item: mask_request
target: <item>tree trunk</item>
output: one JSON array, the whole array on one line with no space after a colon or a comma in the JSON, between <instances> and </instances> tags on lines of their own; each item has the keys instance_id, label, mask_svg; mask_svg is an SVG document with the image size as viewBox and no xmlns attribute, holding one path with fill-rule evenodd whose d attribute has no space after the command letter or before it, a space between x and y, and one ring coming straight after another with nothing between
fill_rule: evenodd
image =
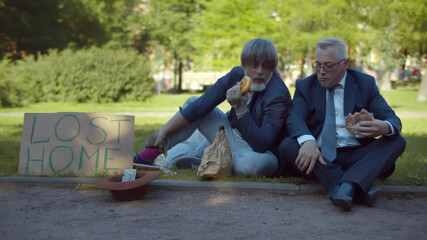
<instances>
[{"instance_id":1,"label":"tree trunk","mask_svg":"<svg viewBox=\"0 0 427 240\"><path fill-rule=\"evenodd\" d=\"M183 81L182 77L183 73L182 75L183 66L182 61L181 59L178 59L178 92L182 92L183 91L182 86L182 81Z\"/></svg>"},{"instance_id":2,"label":"tree trunk","mask_svg":"<svg viewBox=\"0 0 427 240\"><path fill-rule=\"evenodd\" d=\"M312 62L312 49L309 43L308 46L307 60L306 60L308 67L306 71L306 75L304 76L309 76L314 73L314 72L311 66Z\"/></svg>"},{"instance_id":3,"label":"tree trunk","mask_svg":"<svg viewBox=\"0 0 427 240\"><path fill-rule=\"evenodd\" d=\"M174 62L173 73L174 73L173 80L173 88L175 92L178 90L177 83L177 62L178 58L177 60L176 55L174 55Z\"/></svg>"},{"instance_id":4,"label":"tree trunk","mask_svg":"<svg viewBox=\"0 0 427 240\"><path fill-rule=\"evenodd\" d=\"M380 87L379 87L381 91L388 91L392 89L391 84L391 71L385 71L382 75L380 85Z\"/></svg>"},{"instance_id":5,"label":"tree trunk","mask_svg":"<svg viewBox=\"0 0 427 240\"><path fill-rule=\"evenodd\" d=\"M422 76L421 83L417 99L417 102L427 102L427 75L424 71L424 74Z\"/></svg>"},{"instance_id":6,"label":"tree trunk","mask_svg":"<svg viewBox=\"0 0 427 240\"><path fill-rule=\"evenodd\" d=\"M300 70L300 75L299 77L300 79L305 78L304 66L305 64L305 58L303 58L301 63Z\"/></svg>"}]
</instances>

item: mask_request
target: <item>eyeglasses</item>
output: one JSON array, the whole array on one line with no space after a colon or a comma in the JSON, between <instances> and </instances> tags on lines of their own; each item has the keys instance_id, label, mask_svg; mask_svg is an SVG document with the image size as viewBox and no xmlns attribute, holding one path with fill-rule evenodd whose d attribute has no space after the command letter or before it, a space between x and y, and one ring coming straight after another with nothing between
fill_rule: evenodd
<instances>
[{"instance_id":1,"label":"eyeglasses","mask_svg":"<svg viewBox=\"0 0 427 240\"><path fill-rule=\"evenodd\" d=\"M314 70L318 72L320 71L323 66L324 71L327 72L331 71L333 67L345 60L347 58L345 58L340 61L334 64L324 64L324 65L318 62L314 62L312 65L313 70Z\"/></svg>"}]
</instances>

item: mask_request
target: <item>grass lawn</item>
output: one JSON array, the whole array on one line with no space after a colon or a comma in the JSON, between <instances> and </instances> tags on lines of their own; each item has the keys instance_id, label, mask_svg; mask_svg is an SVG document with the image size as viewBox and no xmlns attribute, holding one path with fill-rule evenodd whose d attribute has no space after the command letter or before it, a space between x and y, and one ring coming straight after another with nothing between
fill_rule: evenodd
<instances>
[{"instance_id":1,"label":"grass lawn","mask_svg":"<svg viewBox=\"0 0 427 240\"><path fill-rule=\"evenodd\" d=\"M0 108L0 113L21 112L74 112L95 112L118 113L158 112L173 112L177 111L178 107L182 105L189 96L200 96L202 93L186 93L184 94L166 94L156 95L150 100L143 102L110 103L105 104L83 103L78 104L74 103L37 103L21 108ZM427 112L427 102L423 103L417 103L416 100L418 94L418 90L391 90L393 91L382 92L383 96L394 110L398 112ZM219 107L224 111L228 111L230 108L227 102L223 102ZM294 92L294 88L290 88L291 96Z\"/></svg>"},{"instance_id":2,"label":"grass lawn","mask_svg":"<svg viewBox=\"0 0 427 240\"><path fill-rule=\"evenodd\" d=\"M410 119L402 118L403 128L402 135L407 139L407 146L403 155L398 159L395 173L391 177L380 184L402 184L427 185L427 122L425 118L414 118ZM164 94L155 96L151 101L143 102L120 103L110 104L85 104L63 103L38 103L27 107L21 108L0 109L0 113L49 112L97 112L120 113L163 112L175 112L178 108L189 96L201 94L181 94L177 95ZM17 175L21 134L22 130L23 118L19 116L0 116L0 176ZM387 98L390 105L398 112L427 112L427 103L415 103L417 91L407 90L402 91L390 91L382 94ZM150 133L162 126L169 119L164 117L160 118L150 117L135 117L135 140L134 147L135 151L141 150ZM228 177L221 180L224 181L251 181L304 183L305 181L301 179L276 179L245 177ZM198 179L195 170L185 170L173 169L181 175L178 179L190 179L194 180ZM224 103L219 106L224 112L229 109L228 103ZM161 178L177 178L164 176ZM292 94L294 90L290 89Z\"/></svg>"}]
</instances>

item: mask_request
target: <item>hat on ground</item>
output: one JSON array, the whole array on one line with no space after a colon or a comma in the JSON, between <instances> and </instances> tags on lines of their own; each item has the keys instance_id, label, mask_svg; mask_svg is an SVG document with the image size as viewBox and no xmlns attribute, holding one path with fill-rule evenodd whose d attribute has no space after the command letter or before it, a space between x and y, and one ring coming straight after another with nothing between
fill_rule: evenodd
<instances>
[{"instance_id":1,"label":"hat on ground","mask_svg":"<svg viewBox=\"0 0 427 240\"><path fill-rule=\"evenodd\" d=\"M107 190L111 190L110 191L112 195L116 200L125 201L141 199L144 195L148 193L148 184L157 178L161 173L157 171L138 171L134 181L122 182L123 174L119 175L112 176L101 178L93 184L99 188Z\"/></svg>"}]
</instances>

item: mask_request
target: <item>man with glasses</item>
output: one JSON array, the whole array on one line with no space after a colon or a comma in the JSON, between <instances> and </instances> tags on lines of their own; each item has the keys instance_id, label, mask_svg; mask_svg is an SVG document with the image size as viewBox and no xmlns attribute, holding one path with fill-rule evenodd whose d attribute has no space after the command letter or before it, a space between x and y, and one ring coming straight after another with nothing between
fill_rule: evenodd
<instances>
[{"instance_id":1,"label":"man with glasses","mask_svg":"<svg viewBox=\"0 0 427 240\"><path fill-rule=\"evenodd\" d=\"M283 167L287 164L292 166L296 173L305 177L317 179L328 192L327 196L337 206L346 211L351 211L354 202L364 203L368 206L373 206L378 196L380 189L373 185L377 178L384 179L393 173L396 159L404 152L406 144L405 140L400 134L402 126L400 120L386 102L379 92L373 77L348 68L348 60L346 54L346 44L340 38L326 38L317 42L315 61L312 65L316 73L304 79L296 80L296 89L287 121L287 125L290 137L285 138L280 145L279 154ZM374 115L374 120L360 122L351 133L346 129L345 116L356 112L360 112L363 108Z\"/></svg>"}]
</instances>

